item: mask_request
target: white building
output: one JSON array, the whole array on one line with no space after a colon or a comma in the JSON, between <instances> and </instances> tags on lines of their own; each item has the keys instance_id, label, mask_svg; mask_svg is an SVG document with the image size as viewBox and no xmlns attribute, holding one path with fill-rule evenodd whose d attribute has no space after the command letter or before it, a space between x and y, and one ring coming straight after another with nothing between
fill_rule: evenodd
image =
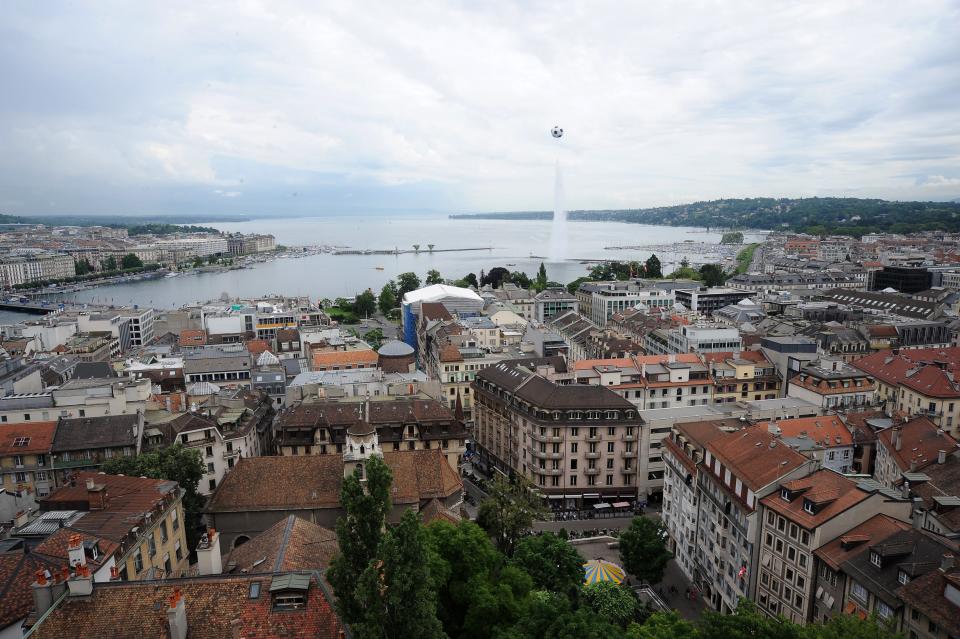
<instances>
[{"instance_id":1,"label":"white building","mask_svg":"<svg viewBox=\"0 0 960 639\"><path fill-rule=\"evenodd\" d=\"M693 325L684 325L668 331L668 342L671 352L678 353L736 352L742 350L743 346L741 337L738 329L717 323L700 323Z\"/></svg>"},{"instance_id":2,"label":"white building","mask_svg":"<svg viewBox=\"0 0 960 639\"><path fill-rule=\"evenodd\" d=\"M204 236L202 237L189 237L161 240L157 241L155 246L166 252L180 252L189 256L204 257L211 255L219 255L228 253L228 244L226 238L218 236Z\"/></svg>"}]
</instances>

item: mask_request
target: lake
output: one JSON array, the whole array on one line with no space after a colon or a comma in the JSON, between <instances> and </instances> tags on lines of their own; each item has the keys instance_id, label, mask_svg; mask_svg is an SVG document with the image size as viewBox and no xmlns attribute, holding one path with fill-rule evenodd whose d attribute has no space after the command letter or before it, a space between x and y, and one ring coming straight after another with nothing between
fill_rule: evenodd
<instances>
[{"instance_id":1,"label":"lake","mask_svg":"<svg viewBox=\"0 0 960 639\"><path fill-rule=\"evenodd\" d=\"M246 269L184 276L94 288L69 295L70 301L142 305L160 308L175 308L188 303L219 298L225 291L232 297L252 297L267 294L305 295L315 299L349 297L370 287L377 293L386 282L402 272L413 271L423 278L429 269L436 269L446 278L456 279L501 265L534 276L543 260L550 280L565 283L585 275L589 267L580 260L647 260L651 250L607 250L612 246L668 244L688 240L718 244L723 233L683 227L654 226L609 222L568 221L567 260L553 261L533 257L549 253L551 221L542 220L449 219L446 215L404 215L400 216L334 216L310 218L263 218L239 223L199 222L228 232L272 233L280 245L336 245L361 250L410 250L415 243L421 245L421 252L395 255L344 255L322 254L300 258L278 259ZM677 264L684 255L661 255L665 272ZM482 251L440 252L436 250L487 247ZM20 314L1 314L0 322L8 322ZM686 257L696 264L703 259L693 251ZM746 241L757 241L762 235L746 235ZM427 244L435 244L434 253L426 251Z\"/></svg>"}]
</instances>

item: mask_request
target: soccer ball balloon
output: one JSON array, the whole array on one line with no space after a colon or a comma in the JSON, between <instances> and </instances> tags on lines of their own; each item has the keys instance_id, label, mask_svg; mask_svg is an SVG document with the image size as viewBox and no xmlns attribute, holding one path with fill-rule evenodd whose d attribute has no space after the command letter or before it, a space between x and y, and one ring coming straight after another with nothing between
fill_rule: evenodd
<instances>
[{"instance_id":1,"label":"soccer ball balloon","mask_svg":"<svg viewBox=\"0 0 960 639\"><path fill-rule=\"evenodd\" d=\"M562 128L558 126L554 126L551 130L551 135L555 138L561 138L563 134L563 130Z\"/></svg>"}]
</instances>

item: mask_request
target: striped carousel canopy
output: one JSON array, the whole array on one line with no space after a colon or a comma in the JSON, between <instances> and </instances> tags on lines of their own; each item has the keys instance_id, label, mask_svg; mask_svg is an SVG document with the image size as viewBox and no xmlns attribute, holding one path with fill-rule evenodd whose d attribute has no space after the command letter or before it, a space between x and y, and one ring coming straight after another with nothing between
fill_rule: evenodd
<instances>
[{"instance_id":1,"label":"striped carousel canopy","mask_svg":"<svg viewBox=\"0 0 960 639\"><path fill-rule=\"evenodd\" d=\"M608 581L618 584L622 583L625 577L625 573L622 568L613 563L602 560L592 560L583 564L585 575L584 583L589 584Z\"/></svg>"}]
</instances>

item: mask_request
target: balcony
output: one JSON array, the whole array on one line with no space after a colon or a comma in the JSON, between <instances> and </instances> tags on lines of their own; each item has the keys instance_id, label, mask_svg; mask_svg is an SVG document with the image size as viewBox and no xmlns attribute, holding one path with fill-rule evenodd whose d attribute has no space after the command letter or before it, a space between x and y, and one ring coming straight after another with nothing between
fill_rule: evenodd
<instances>
[{"instance_id":1,"label":"balcony","mask_svg":"<svg viewBox=\"0 0 960 639\"><path fill-rule=\"evenodd\" d=\"M551 459L561 459L564 457L564 453L560 452L543 452L534 450L531 451L531 455L536 458Z\"/></svg>"},{"instance_id":2,"label":"balcony","mask_svg":"<svg viewBox=\"0 0 960 639\"><path fill-rule=\"evenodd\" d=\"M584 455L586 459L599 459L602 453L598 452L588 452L584 454Z\"/></svg>"},{"instance_id":3,"label":"balcony","mask_svg":"<svg viewBox=\"0 0 960 639\"><path fill-rule=\"evenodd\" d=\"M555 469L539 468L535 468L533 472L536 474L551 476L559 476L563 474L563 469Z\"/></svg>"},{"instance_id":4,"label":"balcony","mask_svg":"<svg viewBox=\"0 0 960 639\"><path fill-rule=\"evenodd\" d=\"M620 454L621 457L627 459L633 459L637 457L637 452L635 451L621 451Z\"/></svg>"},{"instance_id":5,"label":"balcony","mask_svg":"<svg viewBox=\"0 0 960 639\"><path fill-rule=\"evenodd\" d=\"M620 440L630 442L636 441L636 436L634 435L623 435Z\"/></svg>"},{"instance_id":6,"label":"balcony","mask_svg":"<svg viewBox=\"0 0 960 639\"><path fill-rule=\"evenodd\" d=\"M224 450L221 456L225 459L236 457L240 455L240 449L235 449L233 450Z\"/></svg>"},{"instance_id":7,"label":"balcony","mask_svg":"<svg viewBox=\"0 0 960 639\"><path fill-rule=\"evenodd\" d=\"M542 436L535 432L530 432L530 438L539 443L562 443L563 438L559 436Z\"/></svg>"},{"instance_id":8,"label":"balcony","mask_svg":"<svg viewBox=\"0 0 960 639\"><path fill-rule=\"evenodd\" d=\"M633 466L628 467L624 466L620 468L620 472L623 474L636 474L637 472L637 468Z\"/></svg>"},{"instance_id":9,"label":"balcony","mask_svg":"<svg viewBox=\"0 0 960 639\"><path fill-rule=\"evenodd\" d=\"M597 468L587 468L582 470L585 475L599 475L601 471L601 469Z\"/></svg>"}]
</instances>

